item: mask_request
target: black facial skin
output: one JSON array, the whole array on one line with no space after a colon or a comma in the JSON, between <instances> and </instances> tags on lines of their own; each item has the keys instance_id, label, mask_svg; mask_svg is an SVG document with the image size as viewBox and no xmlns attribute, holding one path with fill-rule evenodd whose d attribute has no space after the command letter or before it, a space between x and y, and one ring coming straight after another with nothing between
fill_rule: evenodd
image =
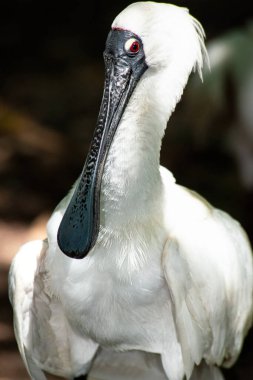
<instances>
[{"instance_id":1,"label":"black facial skin","mask_svg":"<svg viewBox=\"0 0 253 380\"><path fill-rule=\"evenodd\" d=\"M116 29L109 32L104 53L105 69L105 78L104 91L97 123L86 161L77 186L64 215L59 228L57 237L59 247L63 253L72 258L81 259L85 257L96 243L100 224L100 194L101 182L105 161L115 133L128 102L139 80L148 67L146 63L141 39L137 36L129 31ZM125 43L131 38L136 39L140 45L139 51L135 53L130 51L125 51Z\"/></svg>"}]
</instances>

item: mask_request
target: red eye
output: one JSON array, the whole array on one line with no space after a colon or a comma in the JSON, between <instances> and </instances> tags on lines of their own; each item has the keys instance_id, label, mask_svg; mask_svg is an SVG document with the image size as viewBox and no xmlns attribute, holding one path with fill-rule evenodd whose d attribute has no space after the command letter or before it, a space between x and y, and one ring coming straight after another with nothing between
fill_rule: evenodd
<instances>
[{"instance_id":1,"label":"red eye","mask_svg":"<svg viewBox=\"0 0 253 380\"><path fill-rule=\"evenodd\" d=\"M130 39L126 41L125 45L125 49L127 53L133 54L137 54L139 52L140 48L140 42L137 40L133 38L130 38Z\"/></svg>"},{"instance_id":2,"label":"red eye","mask_svg":"<svg viewBox=\"0 0 253 380\"><path fill-rule=\"evenodd\" d=\"M139 51L140 47L140 45L138 41L136 41L131 44L133 45L131 45L129 50L133 53L137 53Z\"/></svg>"}]
</instances>

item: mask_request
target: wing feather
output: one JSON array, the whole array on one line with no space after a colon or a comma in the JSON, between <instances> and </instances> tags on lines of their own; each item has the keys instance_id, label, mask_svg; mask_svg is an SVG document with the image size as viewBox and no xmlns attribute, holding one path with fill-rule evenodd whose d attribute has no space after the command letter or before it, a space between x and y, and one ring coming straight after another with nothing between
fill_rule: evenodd
<instances>
[{"instance_id":1,"label":"wing feather","mask_svg":"<svg viewBox=\"0 0 253 380\"><path fill-rule=\"evenodd\" d=\"M39 257L46 250L46 243L42 241L36 241L22 246L12 262L9 275L9 297L13 307L14 319L14 330L20 353L31 378L37 380L47 380L43 372L35 363L31 356L29 351L26 346L28 342L29 338L30 314L32 308L33 298L33 287L34 279L37 269Z\"/></svg>"},{"instance_id":2,"label":"wing feather","mask_svg":"<svg viewBox=\"0 0 253 380\"><path fill-rule=\"evenodd\" d=\"M181 199L179 203L187 208L185 217L171 228L171 235L164 248L163 259L164 272L172 298L173 312L178 338L181 345L186 375L189 379L195 364L199 365L203 358L208 364L229 366L233 364L240 352L243 340L252 322L252 298L253 290L252 257L251 249L247 237L240 225L224 212L212 208L203 202L200 197L184 189L179 191ZM177 210L179 214L183 215L183 210ZM197 204L197 213L194 209Z\"/></svg>"},{"instance_id":3,"label":"wing feather","mask_svg":"<svg viewBox=\"0 0 253 380\"><path fill-rule=\"evenodd\" d=\"M45 269L44 264L44 257L48 248L47 241L33 241L23 246L15 257L11 266L9 278L9 292L14 314L14 325L15 333L21 355L23 359L30 377L35 380L46 380L43 370L50 373L67 378L72 378L87 373L94 355L97 349L98 345L88 338L81 337L74 332L65 316L64 311L60 302L50 291L49 282L50 276Z\"/></svg>"}]
</instances>

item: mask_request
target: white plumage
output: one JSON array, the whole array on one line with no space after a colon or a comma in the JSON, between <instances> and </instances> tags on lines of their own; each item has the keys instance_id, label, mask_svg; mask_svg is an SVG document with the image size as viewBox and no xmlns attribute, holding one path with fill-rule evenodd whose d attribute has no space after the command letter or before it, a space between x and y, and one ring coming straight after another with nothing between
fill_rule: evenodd
<instances>
[{"instance_id":1,"label":"white plumage","mask_svg":"<svg viewBox=\"0 0 253 380\"><path fill-rule=\"evenodd\" d=\"M206 380L223 379L216 366L231 366L239 355L244 337L250 327L252 318L252 293L253 285L251 249L247 237L238 223L225 213L214 208L197 194L176 184L171 172L159 166L160 144L167 122L181 95L190 73L196 66L201 73L205 51L202 27L186 10L172 5L149 2L131 4L114 20L113 28L129 30L139 36L143 43L148 68L141 78L123 114L107 157L102 179L100 202L100 231L94 247L84 259L76 260L65 256L58 247L57 233L62 217L73 194L75 187L57 207L48 223L48 240L29 243L23 246L14 259L10 272L10 297L14 310L14 325L19 348L31 378L37 380L46 379L43 370L71 379L87 372L98 347L109 348L117 351L138 350L160 354L164 370L169 380L183 380L184 376L193 380Z\"/></svg>"}]
</instances>

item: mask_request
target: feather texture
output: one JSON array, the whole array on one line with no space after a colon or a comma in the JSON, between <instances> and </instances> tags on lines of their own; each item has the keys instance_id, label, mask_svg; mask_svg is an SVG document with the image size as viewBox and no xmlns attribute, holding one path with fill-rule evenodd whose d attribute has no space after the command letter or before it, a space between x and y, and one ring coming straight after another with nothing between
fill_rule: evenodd
<instances>
[{"instance_id":1,"label":"feather texture","mask_svg":"<svg viewBox=\"0 0 253 380\"><path fill-rule=\"evenodd\" d=\"M216 366L233 364L240 352L243 340L252 322L253 267L250 244L240 225L225 213L214 208L197 194L176 184L171 173L159 165L161 141L169 118L180 98L190 73L196 67L201 71L205 52L202 26L184 9L166 4L142 2L130 5L115 20L112 27L130 30L142 39L148 68L138 83L126 107L107 155L102 178L100 198L100 231L94 246L83 260L70 259L62 253L57 242L57 231L77 184L53 212L47 227L48 240L44 242L32 242L21 248L13 262L10 273L10 297L13 305L15 331L21 354L32 380L45 380L44 370L69 379L87 372L98 347L102 348L95 361L95 366L115 358L115 368L108 364L108 373L100 374L93 368L92 377L128 379L140 365L139 377L143 375L163 379L164 373L169 380L198 380L222 380L222 376ZM118 365L125 357L130 369L118 374ZM147 356L155 360L150 360L151 370L147 371ZM109 349L119 353L109 354Z\"/></svg>"},{"instance_id":2,"label":"feather texture","mask_svg":"<svg viewBox=\"0 0 253 380\"><path fill-rule=\"evenodd\" d=\"M233 364L241 349L243 339L252 321L252 262L251 249L247 238L240 225L227 214L212 207L201 199L198 195L176 185L175 189L167 190L169 207L167 221L172 229L164 250L163 261L165 274L172 297L173 313L179 340L181 345L185 368L189 379L195 364L199 364L203 357L210 364L225 365L229 366ZM170 221L174 211L179 219L172 227ZM173 202L173 192L175 197Z\"/></svg>"},{"instance_id":3,"label":"feather texture","mask_svg":"<svg viewBox=\"0 0 253 380\"><path fill-rule=\"evenodd\" d=\"M44 258L48 245L46 241L33 241L21 247L11 266L9 278L10 299L12 303L14 314L14 323L15 333L21 354L31 378L35 380L47 380L42 370L71 379L79 375L86 373L90 365L90 362L98 346L87 338L81 338L76 335L65 317L62 307L60 303L47 286L48 282L48 274L45 270L44 263Z\"/></svg>"}]
</instances>

